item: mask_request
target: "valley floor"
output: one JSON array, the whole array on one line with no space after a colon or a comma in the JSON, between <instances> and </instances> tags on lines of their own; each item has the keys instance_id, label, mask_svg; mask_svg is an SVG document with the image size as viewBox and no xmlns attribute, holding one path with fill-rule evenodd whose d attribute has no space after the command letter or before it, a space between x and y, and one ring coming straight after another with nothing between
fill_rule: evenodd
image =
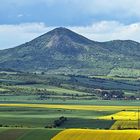
<instances>
[{"instance_id":1,"label":"valley floor","mask_svg":"<svg viewBox=\"0 0 140 140\"><path fill-rule=\"evenodd\" d=\"M140 80L133 78L109 77L105 76L91 77L84 76L62 75L53 75L30 74L0 74L0 140L50 140L54 138L54 140L58 140L57 135L58 135L73 127L76 132L78 128L85 130L89 129L96 130L109 130L113 132L113 129L118 130L130 129L136 131L139 126L138 121L139 119L138 114L138 110L140 106L139 96L140 88ZM114 92L116 96L113 96ZM78 140L73 138L72 140Z\"/></svg>"}]
</instances>

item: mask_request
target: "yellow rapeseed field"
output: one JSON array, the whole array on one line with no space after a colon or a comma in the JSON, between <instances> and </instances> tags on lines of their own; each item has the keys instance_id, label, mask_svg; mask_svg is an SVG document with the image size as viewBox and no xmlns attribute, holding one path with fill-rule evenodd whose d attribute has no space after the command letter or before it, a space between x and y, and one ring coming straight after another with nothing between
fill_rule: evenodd
<instances>
[{"instance_id":1,"label":"yellow rapeseed field","mask_svg":"<svg viewBox=\"0 0 140 140\"><path fill-rule=\"evenodd\" d=\"M1 106L6 107L27 107L42 108L49 108L64 109L83 110L88 110L103 111L114 111L129 110L138 110L136 109L140 107L132 106L104 106L88 105L61 105L55 104L57 105L53 104L0 104L0 107L3 107Z\"/></svg>"},{"instance_id":2,"label":"yellow rapeseed field","mask_svg":"<svg viewBox=\"0 0 140 140\"><path fill-rule=\"evenodd\" d=\"M117 121L112 125L110 129L114 130L121 129L137 129L138 127L138 121L133 121L135 120L130 121L126 121L122 120L124 121Z\"/></svg>"},{"instance_id":3,"label":"yellow rapeseed field","mask_svg":"<svg viewBox=\"0 0 140 140\"><path fill-rule=\"evenodd\" d=\"M99 119L112 120L112 119L115 120L126 120L124 121L130 120L128 121L134 120L138 120L138 112L134 111L122 111L111 115L100 117L99 118Z\"/></svg>"},{"instance_id":4,"label":"yellow rapeseed field","mask_svg":"<svg viewBox=\"0 0 140 140\"><path fill-rule=\"evenodd\" d=\"M53 138L51 139L54 140L139 140L140 138L140 131L138 130L98 130L82 129L67 129L63 131L58 134Z\"/></svg>"}]
</instances>

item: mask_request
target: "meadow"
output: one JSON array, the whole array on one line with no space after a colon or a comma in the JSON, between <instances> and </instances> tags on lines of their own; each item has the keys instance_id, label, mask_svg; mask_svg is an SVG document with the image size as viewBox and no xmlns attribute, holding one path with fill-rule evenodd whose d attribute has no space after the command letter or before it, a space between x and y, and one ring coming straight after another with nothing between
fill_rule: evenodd
<instances>
[{"instance_id":1,"label":"meadow","mask_svg":"<svg viewBox=\"0 0 140 140\"><path fill-rule=\"evenodd\" d=\"M47 129L41 129L25 128L21 129L23 128L18 129L20 128L2 128L4 129L0 129L0 140L40 140L38 139L45 140L49 140L61 131L61 129L53 129L49 130L51 129L45 130Z\"/></svg>"}]
</instances>

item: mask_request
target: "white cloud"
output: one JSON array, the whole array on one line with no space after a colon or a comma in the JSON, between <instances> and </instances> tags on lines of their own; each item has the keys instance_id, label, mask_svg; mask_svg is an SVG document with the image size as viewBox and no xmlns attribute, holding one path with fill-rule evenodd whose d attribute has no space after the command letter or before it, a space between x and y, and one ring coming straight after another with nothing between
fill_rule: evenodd
<instances>
[{"instance_id":1,"label":"white cloud","mask_svg":"<svg viewBox=\"0 0 140 140\"><path fill-rule=\"evenodd\" d=\"M127 25L121 23L116 21L102 21L100 22L92 24L94 25L83 27L73 27L71 28L72 30L77 32L93 40L100 41L117 40L117 39L124 40L134 40L140 42L140 22Z\"/></svg>"},{"instance_id":2,"label":"white cloud","mask_svg":"<svg viewBox=\"0 0 140 140\"><path fill-rule=\"evenodd\" d=\"M18 14L17 17L20 18L24 16L23 14Z\"/></svg>"},{"instance_id":3,"label":"white cloud","mask_svg":"<svg viewBox=\"0 0 140 140\"><path fill-rule=\"evenodd\" d=\"M23 23L25 24L11 25L0 25L0 49L8 48L13 47L26 42L31 40L36 37L37 37L42 34L45 33L50 30L50 27L48 27L43 23Z\"/></svg>"},{"instance_id":4,"label":"white cloud","mask_svg":"<svg viewBox=\"0 0 140 140\"><path fill-rule=\"evenodd\" d=\"M90 39L97 41L103 41L114 40L118 39L125 40L129 39L134 40L140 42L140 22L135 23L127 25L121 23L116 21L100 21L102 22L93 23L92 25L86 26L73 26L67 27L70 29L76 32L85 36ZM56 27L49 27L47 26L43 23L25 23L27 24L11 25L0 25L0 49L2 49L16 46L25 42L29 41L38 36L49 31Z\"/></svg>"}]
</instances>

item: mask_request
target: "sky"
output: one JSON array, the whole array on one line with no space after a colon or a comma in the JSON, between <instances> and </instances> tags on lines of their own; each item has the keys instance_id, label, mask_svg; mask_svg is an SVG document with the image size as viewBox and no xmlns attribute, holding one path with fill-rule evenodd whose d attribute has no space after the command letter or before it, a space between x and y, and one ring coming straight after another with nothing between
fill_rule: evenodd
<instances>
[{"instance_id":1,"label":"sky","mask_svg":"<svg viewBox=\"0 0 140 140\"><path fill-rule=\"evenodd\" d=\"M0 50L13 47L21 44L31 40L57 27L65 27L70 29L78 33L83 35L88 38L97 41L104 41L121 39L122 40L129 40L127 39L134 40L140 42L140 14L139 10L140 4L140 0L0 0Z\"/></svg>"}]
</instances>

